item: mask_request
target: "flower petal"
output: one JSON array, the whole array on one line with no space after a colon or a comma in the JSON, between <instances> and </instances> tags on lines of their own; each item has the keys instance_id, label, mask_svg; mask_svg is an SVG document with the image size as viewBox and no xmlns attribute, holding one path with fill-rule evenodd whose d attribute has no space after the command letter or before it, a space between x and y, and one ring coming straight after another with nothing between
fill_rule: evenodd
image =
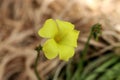
<instances>
[{"instance_id":1,"label":"flower petal","mask_svg":"<svg viewBox=\"0 0 120 80\"><path fill-rule=\"evenodd\" d=\"M52 59L55 58L58 54L58 48L56 42L55 43L54 39L50 39L46 41L43 46L43 50L45 54L45 55L48 59Z\"/></svg>"},{"instance_id":2,"label":"flower petal","mask_svg":"<svg viewBox=\"0 0 120 80\"><path fill-rule=\"evenodd\" d=\"M58 45L59 47L59 56L61 60L63 60L68 61L70 57L71 58L74 54L74 52L75 52L73 47L68 46L64 45Z\"/></svg>"},{"instance_id":3,"label":"flower petal","mask_svg":"<svg viewBox=\"0 0 120 80\"><path fill-rule=\"evenodd\" d=\"M46 20L45 24L43 26L38 32L38 33L41 37L48 38L52 38L57 34L58 30L56 22L52 19L47 19L49 20Z\"/></svg>"},{"instance_id":4,"label":"flower petal","mask_svg":"<svg viewBox=\"0 0 120 80\"><path fill-rule=\"evenodd\" d=\"M63 39L58 43L70 46L77 47L77 41L79 33L79 31L75 30L70 31L65 37L64 35Z\"/></svg>"},{"instance_id":5,"label":"flower petal","mask_svg":"<svg viewBox=\"0 0 120 80\"><path fill-rule=\"evenodd\" d=\"M56 20L56 22L58 26L58 30L60 35L63 36L65 35L70 31L74 29L74 25L69 22L66 21Z\"/></svg>"}]
</instances>

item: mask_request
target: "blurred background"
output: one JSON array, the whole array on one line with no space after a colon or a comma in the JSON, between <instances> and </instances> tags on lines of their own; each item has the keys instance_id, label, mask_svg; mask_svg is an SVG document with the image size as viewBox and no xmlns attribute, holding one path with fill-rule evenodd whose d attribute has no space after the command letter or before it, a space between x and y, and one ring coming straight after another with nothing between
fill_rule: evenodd
<instances>
[{"instance_id":1,"label":"blurred background","mask_svg":"<svg viewBox=\"0 0 120 80\"><path fill-rule=\"evenodd\" d=\"M86 57L86 62L84 70L82 72L83 76L81 75L84 79L78 79L81 80L120 80L120 0L0 0L0 80L37 80L33 70L34 65L34 61L37 54L36 55L35 47L41 43L42 39L38 36L37 32L42 26L45 20L50 18L63 20L68 21L74 24L76 29L81 31L81 33L78 40L78 48L77 46L75 55L72 60L74 60L70 62L72 63L61 61L58 59L48 60L45 58L43 53L41 52L39 61L38 68L39 73L42 80L66 80L66 75L70 73L71 74L71 79L75 71L78 64L80 53L83 49L88 37L89 33L90 33L90 29L93 24L98 23L102 24L102 33L98 41L95 41L93 38L90 42L88 53ZM68 69L69 64L71 64L70 67L72 67ZM69 72L69 73L66 73L67 68Z\"/></svg>"}]
</instances>

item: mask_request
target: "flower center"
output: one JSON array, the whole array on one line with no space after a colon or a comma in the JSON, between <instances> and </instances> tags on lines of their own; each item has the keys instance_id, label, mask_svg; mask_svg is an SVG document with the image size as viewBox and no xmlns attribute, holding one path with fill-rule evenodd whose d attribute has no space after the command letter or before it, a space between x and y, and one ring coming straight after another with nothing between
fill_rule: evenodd
<instances>
[{"instance_id":1,"label":"flower center","mask_svg":"<svg viewBox=\"0 0 120 80\"><path fill-rule=\"evenodd\" d=\"M56 37L54 38L57 43L59 43L61 40L62 39L58 36L54 36Z\"/></svg>"}]
</instances>

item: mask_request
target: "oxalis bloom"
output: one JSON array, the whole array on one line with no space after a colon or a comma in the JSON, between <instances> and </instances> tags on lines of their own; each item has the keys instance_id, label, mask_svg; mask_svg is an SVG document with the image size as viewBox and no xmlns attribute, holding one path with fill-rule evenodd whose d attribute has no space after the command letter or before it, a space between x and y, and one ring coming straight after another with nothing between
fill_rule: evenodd
<instances>
[{"instance_id":1,"label":"oxalis bloom","mask_svg":"<svg viewBox=\"0 0 120 80\"><path fill-rule=\"evenodd\" d=\"M79 31L75 30L74 29L74 25L68 22L59 20L48 19L48 21L47 19L43 26L38 32L38 34L42 37L47 39L45 43L44 43L42 47L43 47L43 51L45 55L48 59L52 59L58 56L60 56L58 57L62 60L68 61L70 57L71 58L74 55L75 51L75 49L73 48L77 47L77 40L79 33Z\"/></svg>"}]
</instances>

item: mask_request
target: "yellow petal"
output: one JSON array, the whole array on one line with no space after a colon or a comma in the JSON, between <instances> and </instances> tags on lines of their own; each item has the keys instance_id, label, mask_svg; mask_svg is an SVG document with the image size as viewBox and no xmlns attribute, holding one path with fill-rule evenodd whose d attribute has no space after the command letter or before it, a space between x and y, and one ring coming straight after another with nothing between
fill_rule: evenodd
<instances>
[{"instance_id":1,"label":"yellow petal","mask_svg":"<svg viewBox=\"0 0 120 80\"><path fill-rule=\"evenodd\" d=\"M62 44L74 47L77 47L77 41L79 33L79 31L75 30L70 31L65 37L64 35L63 39L58 43Z\"/></svg>"},{"instance_id":2,"label":"yellow petal","mask_svg":"<svg viewBox=\"0 0 120 80\"><path fill-rule=\"evenodd\" d=\"M66 21L56 20L57 26L58 24L58 29L60 36L64 36L65 35L70 31L74 29L74 25L69 22Z\"/></svg>"},{"instance_id":3,"label":"yellow petal","mask_svg":"<svg viewBox=\"0 0 120 80\"><path fill-rule=\"evenodd\" d=\"M38 32L38 33L41 37L48 38L52 38L57 34L58 30L56 22L52 19L47 19L49 20L46 20L45 24L43 26Z\"/></svg>"},{"instance_id":4,"label":"yellow petal","mask_svg":"<svg viewBox=\"0 0 120 80\"><path fill-rule=\"evenodd\" d=\"M46 41L43 46L43 50L45 55L48 59L52 59L56 57L58 54L58 48L56 42L55 43L54 39L50 39Z\"/></svg>"},{"instance_id":5,"label":"yellow petal","mask_svg":"<svg viewBox=\"0 0 120 80\"><path fill-rule=\"evenodd\" d=\"M69 46L63 45L58 45L59 51L59 56L61 60L63 60L68 61L70 57L71 58L74 54L74 48Z\"/></svg>"}]
</instances>

